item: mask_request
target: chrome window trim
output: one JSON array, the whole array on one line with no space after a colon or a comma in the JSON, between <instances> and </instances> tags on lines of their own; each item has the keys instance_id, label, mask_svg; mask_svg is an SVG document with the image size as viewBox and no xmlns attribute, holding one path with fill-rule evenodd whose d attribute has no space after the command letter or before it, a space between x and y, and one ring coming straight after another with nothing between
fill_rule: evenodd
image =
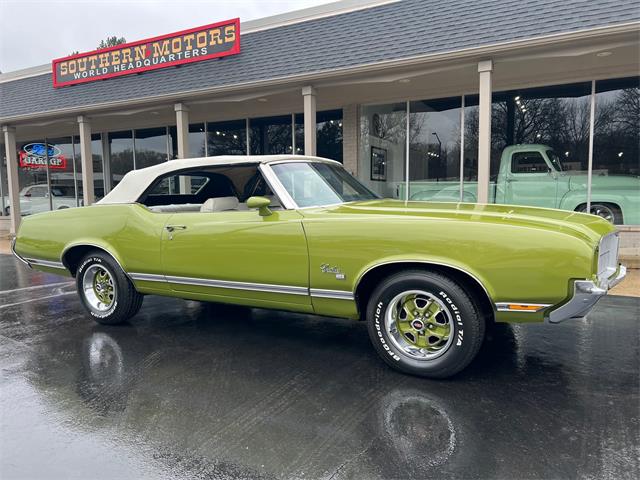
<instances>
[{"instance_id":1,"label":"chrome window trim","mask_svg":"<svg viewBox=\"0 0 640 480\"><path fill-rule=\"evenodd\" d=\"M299 208L296 203L281 183L273 171L268 163L260 163L258 169L262 174L265 180L273 192L279 199L283 207L288 210L295 210Z\"/></svg>"},{"instance_id":2,"label":"chrome window trim","mask_svg":"<svg viewBox=\"0 0 640 480\"><path fill-rule=\"evenodd\" d=\"M274 165L292 163L326 163L338 165L344 169L344 165L337 161L329 159L318 158L313 160L296 158L290 159L273 161L266 163L262 163L260 167L266 167L262 171L267 181L268 182L275 194L275 190L271 184L276 183L281 191L282 193L278 195L282 201L282 197L285 197L291 202L292 208L286 207L284 208L299 210L330 207L356 202L357 200L346 202L344 201L330 204L318 205L310 205L303 207L299 207L295 201L290 195L286 189L281 183L270 165ZM272 182L264 171L268 171L272 179Z\"/></svg>"}]
</instances>

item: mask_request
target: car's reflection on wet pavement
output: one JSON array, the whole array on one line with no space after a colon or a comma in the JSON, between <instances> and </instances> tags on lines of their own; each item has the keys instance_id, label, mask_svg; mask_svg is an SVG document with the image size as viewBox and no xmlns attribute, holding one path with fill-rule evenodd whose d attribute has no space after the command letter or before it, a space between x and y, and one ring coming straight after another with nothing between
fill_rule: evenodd
<instances>
[{"instance_id":1,"label":"car's reflection on wet pavement","mask_svg":"<svg viewBox=\"0 0 640 480\"><path fill-rule=\"evenodd\" d=\"M635 478L639 468L639 298L606 297L587 320L558 325L502 326L495 327L475 364L451 381L431 381L398 374L387 368L371 349L364 324L348 321L149 297L131 326L99 327L86 317L70 283L61 278L29 271L6 255L0 256L0 357L2 366L0 475L4 478L368 478Z\"/></svg>"}]
</instances>

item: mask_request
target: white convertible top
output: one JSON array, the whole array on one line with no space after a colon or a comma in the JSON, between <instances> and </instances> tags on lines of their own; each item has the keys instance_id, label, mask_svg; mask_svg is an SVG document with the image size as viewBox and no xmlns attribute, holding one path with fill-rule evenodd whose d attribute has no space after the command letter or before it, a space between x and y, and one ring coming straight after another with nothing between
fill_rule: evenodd
<instances>
[{"instance_id":1,"label":"white convertible top","mask_svg":"<svg viewBox=\"0 0 640 480\"><path fill-rule=\"evenodd\" d=\"M264 163L306 161L340 163L335 161L319 157L295 155L249 155L247 156L219 156L172 160L156 165L128 172L116 186L106 195L96 203L101 204L132 203L136 201L154 180L160 176L176 171L193 168L257 163Z\"/></svg>"}]
</instances>

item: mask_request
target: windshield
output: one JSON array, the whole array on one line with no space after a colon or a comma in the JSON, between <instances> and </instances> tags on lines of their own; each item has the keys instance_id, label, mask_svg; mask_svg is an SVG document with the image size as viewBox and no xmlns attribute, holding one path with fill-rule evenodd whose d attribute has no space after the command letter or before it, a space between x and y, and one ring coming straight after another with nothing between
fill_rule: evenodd
<instances>
[{"instance_id":1,"label":"windshield","mask_svg":"<svg viewBox=\"0 0 640 480\"><path fill-rule=\"evenodd\" d=\"M556 171L560 172L564 171L561 163L560 158L554 150L550 149L546 151L548 157L552 165Z\"/></svg>"},{"instance_id":2,"label":"windshield","mask_svg":"<svg viewBox=\"0 0 640 480\"><path fill-rule=\"evenodd\" d=\"M319 206L356 201L376 199L377 195L369 190L340 166L318 162L287 162L271 166L278 179L299 207Z\"/></svg>"}]
</instances>

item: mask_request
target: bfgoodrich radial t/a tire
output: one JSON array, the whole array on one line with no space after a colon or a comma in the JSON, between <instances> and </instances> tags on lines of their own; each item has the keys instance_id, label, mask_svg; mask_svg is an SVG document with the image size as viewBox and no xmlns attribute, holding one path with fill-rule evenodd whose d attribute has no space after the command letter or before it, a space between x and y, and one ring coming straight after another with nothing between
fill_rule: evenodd
<instances>
[{"instance_id":1,"label":"bfgoodrich radial t/a tire","mask_svg":"<svg viewBox=\"0 0 640 480\"><path fill-rule=\"evenodd\" d=\"M85 308L95 321L101 324L113 325L125 322L135 315L141 307L144 297L138 292L117 263L112 257L100 251L94 251L85 256L81 262L76 274L76 285L81 300Z\"/></svg>"},{"instance_id":2,"label":"bfgoodrich radial t/a tire","mask_svg":"<svg viewBox=\"0 0 640 480\"><path fill-rule=\"evenodd\" d=\"M374 346L385 362L397 370L416 375L434 378L446 378L459 372L467 366L477 354L484 336L485 322L473 300L458 284L443 275L429 271L413 270L396 274L383 281L374 291L368 303L367 316L369 334Z\"/></svg>"}]
</instances>

